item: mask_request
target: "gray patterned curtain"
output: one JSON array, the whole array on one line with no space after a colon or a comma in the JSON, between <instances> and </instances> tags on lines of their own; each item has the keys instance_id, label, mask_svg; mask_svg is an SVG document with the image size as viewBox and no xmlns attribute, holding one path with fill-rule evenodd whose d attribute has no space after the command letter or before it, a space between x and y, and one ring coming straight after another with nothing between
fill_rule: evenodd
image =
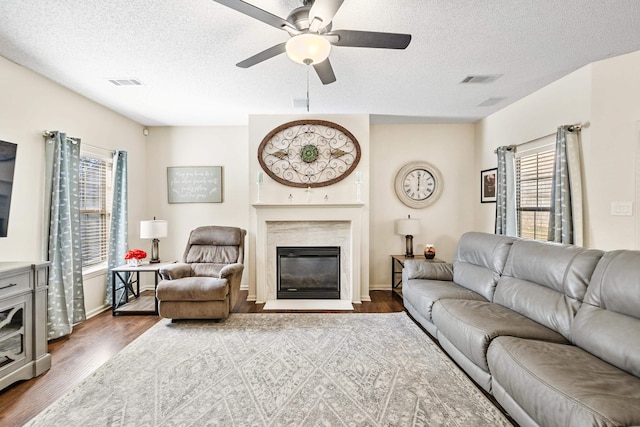
<instances>
[{"instance_id":1,"label":"gray patterned curtain","mask_svg":"<svg viewBox=\"0 0 640 427\"><path fill-rule=\"evenodd\" d=\"M556 147L552 187L548 237L549 241L581 245L583 244L582 229L582 194L581 173L579 149L579 134L580 128L575 126L562 126L557 129L556 140Z\"/></svg>"},{"instance_id":2,"label":"gray patterned curtain","mask_svg":"<svg viewBox=\"0 0 640 427\"><path fill-rule=\"evenodd\" d=\"M495 234L513 236L517 236L517 224L515 188L515 172L514 155L513 150L509 147L503 146L497 148L497 166L496 207Z\"/></svg>"},{"instance_id":3,"label":"gray patterned curtain","mask_svg":"<svg viewBox=\"0 0 640 427\"><path fill-rule=\"evenodd\" d=\"M111 269L123 264L125 255L127 251L128 231L128 182L127 159L127 151L115 150L113 160L113 190L112 207L110 227L110 235L107 264L106 290L105 303L109 305L113 304L112 297L112 274L109 273Z\"/></svg>"},{"instance_id":4,"label":"gray patterned curtain","mask_svg":"<svg viewBox=\"0 0 640 427\"><path fill-rule=\"evenodd\" d=\"M48 296L48 339L54 339L71 333L73 325L86 319L84 303L82 268L82 252L80 228L79 190L80 152L80 140L68 138L62 132L53 132L52 136L47 138L45 142L46 168L47 173L46 182L47 199L50 203L48 235L48 258L50 265Z\"/></svg>"}]
</instances>

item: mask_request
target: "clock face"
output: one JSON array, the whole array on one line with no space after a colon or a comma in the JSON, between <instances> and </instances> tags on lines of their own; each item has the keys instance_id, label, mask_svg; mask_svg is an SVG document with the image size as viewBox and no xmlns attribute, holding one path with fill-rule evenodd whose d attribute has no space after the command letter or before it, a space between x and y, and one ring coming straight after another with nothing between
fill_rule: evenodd
<instances>
[{"instance_id":1,"label":"clock face","mask_svg":"<svg viewBox=\"0 0 640 427\"><path fill-rule=\"evenodd\" d=\"M405 164L398 172L395 179L395 191L398 198L406 205L412 208L422 208L427 206L434 202L441 194L443 187L443 181L439 170L429 163L420 161Z\"/></svg>"},{"instance_id":2,"label":"clock face","mask_svg":"<svg viewBox=\"0 0 640 427\"><path fill-rule=\"evenodd\" d=\"M436 181L432 173L425 169L414 169L405 176L404 181L404 190L408 197L414 200L419 201L428 199L433 193L436 187Z\"/></svg>"}]
</instances>

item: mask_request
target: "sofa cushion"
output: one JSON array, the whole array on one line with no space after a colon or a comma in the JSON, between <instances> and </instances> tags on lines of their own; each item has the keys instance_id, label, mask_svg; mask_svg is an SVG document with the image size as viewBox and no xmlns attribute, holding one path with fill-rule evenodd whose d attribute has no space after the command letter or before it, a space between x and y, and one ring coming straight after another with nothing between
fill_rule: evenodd
<instances>
[{"instance_id":1,"label":"sofa cushion","mask_svg":"<svg viewBox=\"0 0 640 427\"><path fill-rule=\"evenodd\" d=\"M225 266L231 264L221 263L213 263L201 262L197 263L196 262L189 264L191 269L191 276L219 277L220 272Z\"/></svg>"},{"instance_id":2,"label":"sofa cushion","mask_svg":"<svg viewBox=\"0 0 640 427\"><path fill-rule=\"evenodd\" d=\"M574 321L572 332L574 343L580 347L621 369L634 375L640 377L640 320L640 251L620 250L606 253L596 268L583 303Z\"/></svg>"},{"instance_id":3,"label":"sofa cushion","mask_svg":"<svg viewBox=\"0 0 640 427\"><path fill-rule=\"evenodd\" d=\"M499 281L492 301L504 306L558 332L570 341L571 333L571 324L581 304L591 277L603 252L598 250L588 249L570 245L524 240L520 240L513 243L503 274Z\"/></svg>"},{"instance_id":4,"label":"sofa cushion","mask_svg":"<svg viewBox=\"0 0 640 427\"><path fill-rule=\"evenodd\" d=\"M226 246L204 245L191 245L185 255L185 263L201 263L205 262L222 264L235 263L239 256L239 246Z\"/></svg>"},{"instance_id":5,"label":"sofa cushion","mask_svg":"<svg viewBox=\"0 0 640 427\"><path fill-rule=\"evenodd\" d=\"M512 244L515 238L511 237L477 232L469 232L462 235L458 243L456 253L453 260L454 282L469 289L481 295L488 300L492 300L495 288L498 280L503 271L504 266Z\"/></svg>"},{"instance_id":6,"label":"sofa cushion","mask_svg":"<svg viewBox=\"0 0 640 427\"><path fill-rule=\"evenodd\" d=\"M441 262L431 262L417 259L419 260L406 260L404 264L403 274L406 273L406 279L428 279L446 281L453 281L453 271L452 264Z\"/></svg>"},{"instance_id":7,"label":"sofa cushion","mask_svg":"<svg viewBox=\"0 0 640 427\"><path fill-rule=\"evenodd\" d=\"M484 297L468 289L449 281L418 279L404 281L402 290L403 294L403 300L408 303L430 322L432 322L432 308L434 303L441 299L446 298L486 301Z\"/></svg>"},{"instance_id":8,"label":"sofa cushion","mask_svg":"<svg viewBox=\"0 0 640 427\"><path fill-rule=\"evenodd\" d=\"M227 280L209 277L189 277L175 280L163 280L158 285L156 293L159 300L164 301L207 301L226 300L228 292Z\"/></svg>"},{"instance_id":9,"label":"sofa cushion","mask_svg":"<svg viewBox=\"0 0 640 427\"><path fill-rule=\"evenodd\" d=\"M438 334L444 336L461 353L479 367L488 372L489 368L486 359L486 351L494 338L503 335L515 336L564 343L568 342L563 336L554 331L503 306L484 301L446 299L438 301L433 308L433 321L438 329Z\"/></svg>"},{"instance_id":10,"label":"sofa cushion","mask_svg":"<svg viewBox=\"0 0 640 427\"><path fill-rule=\"evenodd\" d=\"M492 377L523 410L540 425L577 427L592 426L625 426L640 425L640 379L620 370L575 346L503 336L494 339L488 350L488 362ZM497 394L498 402L504 396Z\"/></svg>"}]
</instances>

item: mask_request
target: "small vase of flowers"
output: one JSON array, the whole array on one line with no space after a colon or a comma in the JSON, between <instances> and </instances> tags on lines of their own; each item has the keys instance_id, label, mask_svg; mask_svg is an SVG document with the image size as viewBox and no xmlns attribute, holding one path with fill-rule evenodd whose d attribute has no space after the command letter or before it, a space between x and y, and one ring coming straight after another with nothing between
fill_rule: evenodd
<instances>
[{"instance_id":1,"label":"small vase of flowers","mask_svg":"<svg viewBox=\"0 0 640 427\"><path fill-rule=\"evenodd\" d=\"M133 249L131 250L130 250L126 253L124 258L127 262L129 266L139 266L142 262L143 259L147 257L147 253L143 250L139 249Z\"/></svg>"}]
</instances>

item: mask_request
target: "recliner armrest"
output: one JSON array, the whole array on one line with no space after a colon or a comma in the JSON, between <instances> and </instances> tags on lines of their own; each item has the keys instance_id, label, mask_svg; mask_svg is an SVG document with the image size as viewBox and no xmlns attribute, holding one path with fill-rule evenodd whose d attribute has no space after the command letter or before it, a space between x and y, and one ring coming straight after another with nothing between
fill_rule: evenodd
<instances>
[{"instance_id":1,"label":"recliner armrest","mask_svg":"<svg viewBox=\"0 0 640 427\"><path fill-rule=\"evenodd\" d=\"M448 263L431 262L419 260L406 260L404 266L404 271L405 269L407 279L425 279L447 281L453 281L453 268L452 264Z\"/></svg>"},{"instance_id":2,"label":"recliner armrest","mask_svg":"<svg viewBox=\"0 0 640 427\"><path fill-rule=\"evenodd\" d=\"M224 266L220 271L219 275L220 279L227 278L232 275L239 273L241 274L244 268L244 265L240 263L232 263L234 264L229 264Z\"/></svg>"},{"instance_id":3,"label":"recliner armrest","mask_svg":"<svg viewBox=\"0 0 640 427\"><path fill-rule=\"evenodd\" d=\"M186 263L174 263L160 269L159 274L163 280L173 280L191 276L192 274L191 266Z\"/></svg>"}]
</instances>

